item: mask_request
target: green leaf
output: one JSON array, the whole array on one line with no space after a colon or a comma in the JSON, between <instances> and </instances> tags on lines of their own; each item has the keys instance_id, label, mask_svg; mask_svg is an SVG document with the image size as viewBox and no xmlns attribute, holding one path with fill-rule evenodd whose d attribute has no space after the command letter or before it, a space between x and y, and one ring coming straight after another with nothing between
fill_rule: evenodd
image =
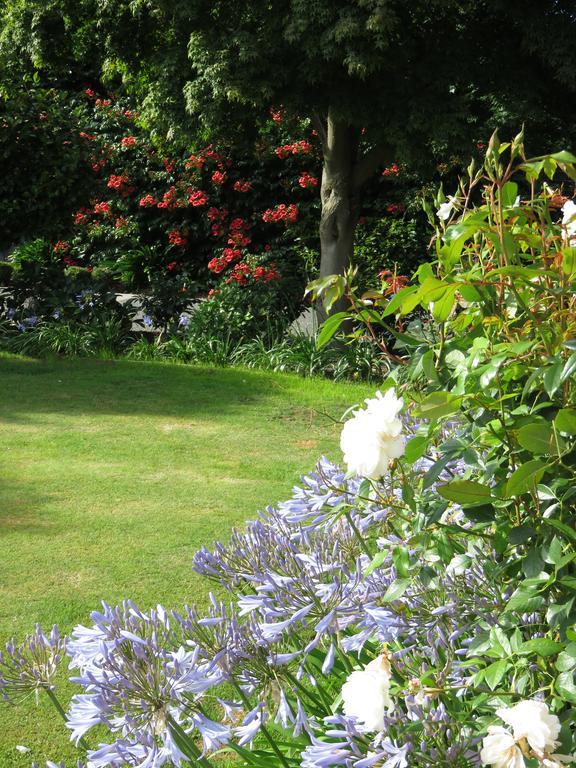
<instances>
[{"instance_id":1,"label":"green leaf","mask_svg":"<svg viewBox=\"0 0 576 768\"><path fill-rule=\"evenodd\" d=\"M396 580L390 584L383 597L383 602L392 602L400 598L406 591L410 583L410 578L402 578Z\"/></svg>"},{"instance_id":2,"label":"green leaf","mask_svg":"<svg viewBox=\"0 0 576 768\"><path fill-rule=\"evenodd\" d=\"M439 322L445 322L448 318L454 305L455 298L456 286L448 286L441 297L437 299L433 302L432 313L434 318Z\"/></svg>"},{"instance_id":3,"label":"green leaf","mask_svg":"<svg viewBox=\"0 0 576 768\"><path fill-rule=\"evenodd\" d=\"M490 488L477 482L469 480L456 480L446 484L439 486L437 490L442 497L449 500L464 506L479 504L483 504L490 500L491 496L491 492Z\"/></svg>"},{"instance_id":4,"label":"green leaf","mask_svg":"<svg viewBox=\"0 0 576 768\"><path fill-rule=\"evenodd\" d=\"M561 673L556 679L554 686L556 691L562 699L576 705L576 686L574 680L574 676L571 671L567 671Z\"/></svg>"},{"instance_id":5,"label":"green leaf","mask_svg":"<svg viewBox=\"0 0 576 768\"><path fill-rule=\"evenodd\" d=\"M516 198L518 194L518 185L514 182L509 181L501 188L500 198L503 206L510 207L514 205Z\"/></svg>"},{"instance_id":6,"label":"green leaf","mask_svg":"<svg viewBox=\"0 0 576 768\"><path fill-rule=\"evenodd\" d=\"M316 346L319 350L326 345L331 340L342 324L346 320L351 319L351 315L345 312L339 312L330 316L322 325L316 342Z\"/></svg>"},{"instance_id":7,"label":"green leaf","mask_svg":"<svg viewBox=\"0 0 576 768\"><path fill-rule=\"evenodd\" d=\"M535 653L540 656L546 658L557 654L564 649L565 645L548 638L535 638L522 643L519 653L522 654Z\"/></svg>"},{"instance_id":8,"label":"green leaf","mask_svg":"<svg viewBox=\"0 0 576 768\"><path fill-rule=\"evenodd\" d=\"M534 454L547 455L555 452L556 446L553 430L548 422L535 422L524 425L520 428L517 435L518 441L522 447Z\"/></svg>"},{"instance_id":9,"label":"green leaf","mask_svg":"<svg viewBox=\"0 0 576 768\"><path fill-rule=\"evenodd\" d=\"M382 317L388 316L394 313L401 308L406 298L414 293L418 290L418 286L406 286L399 290L390 300L382 312Z\"/></svg>"},{"instance_id":10,"label":"green leaf","mask_svg":"<svg viewBox=\"0 0 576 768\"><path fill-rule=\"evenodd\" d=\"M505 674L508 668L508 663L505 659L501 659L492 663L482 671L482 676L492 691L495 689L501 681Z\"/></svg>"},{"instance_id":11,"label":"green leaf","mask_svg":"<svg viewBox=\"0 0 576 768\"><path fill-rule=\"evenodd\" d=\"M442 419L459 411L462 401L461 397L448 392L437 391L430 394L416 407L415 415L420 417L432 420Z\"/></svg>"},{"instance_id":12,"label":"green leaf","mask_svg":"<svg viewBox=\"0 0 576 768\"><path fill-rule=\"evenodd\" d=\"M523 612L537 610L543 605L544 599L539 593L536 585L522 583L513 593L506 606L506 611L516 611Z\"/></svg>"},{"instance_id":13,"label":"green leaf","mask_svg":"<svg viewBox=\"0 0 576 768\"><path fill-rule=\"evenodd\" d=\"M576 410L568 409L560 409L557 414L554 422L557 430L570 435L576 435Z\"/></svg>"},{"instance_id":14,"label":"green leaf","mask_svg":"<svg viewBox=\"0 0 576 768\"><path fill-rule=\"evenodd\" d=\"M568 277L572 277L576 271L576 247L567 247L562 250L562 267L563 271Z\"/></svg>"},{"instance_id":15,"label":"green leaf","mask_svg":"<svg viewBox=\"0 0 576 768\"><path fill-rule=\"evenodd\" d=\"M576 643L572 642L559 654L555 664L556 669L560 672L565 672L574 669L576 666Z\"/></svg>"},{"instance_id":16,"label":"green leaf","mask_svg":"<svg viewBox=\"0 0 576 768\"><path fill-rule=\"evenodd\" d=\"M525 463L516 469L509 478L506 485L506 496L509 498L521 495L531 490L534 490L544 474L546 467L540 460L535 459Z\"/></svg>"},{"instance_id":17,"label":"green leaf","mask_svg":"<svg viewBox=\"0 0 576 768\"><path fill-rule=\"evenodd\" d=\"M561 384L565 382L576 370L576 353L575 353L569 357L561 371L560 381Z\"/></svg>"},{"instance_id":18,"label":"green leaf","mask_svg":"<svg viewBox=\"0 0 576 768\"><path fill-rule=\"evenodd\" d=\"M426 436L418 435L408 441L405 447L404 458L407 462L412 463L423 456L427 447L428 439Z\"/></svg>"},{"instance_id":19,"label":"green leaf","mask_svg":"<svg viewBox=\"0 0 576 768\"><path fill-rule=\"evenodd\" d=\"M368 576L373 572L382 566L388 556L388 552L384 551L380 551L375 554L372 560L369 564L364 572L364 576Z\"/></svg>"},{"instance_id":20,"label":"green leaf","mask_svg":"<svg viewBox=\"0 0 576 768\"><path fill-rule=\"evenodd\" d=\"M543 376L544 387L547 394L551 397L553 396L562 383L563 365L561 361L559 361L546 369Z\"/></svg>"},{"instance_id":21,"label":"green leaf","mask_svg":"<svg viewBox=\"0 0 576 768\"><path fill-rule=\"evenodd\" d=\"M398 546L394 548L392 555L394 565L397 573L401 578L405 578L408 576L410 564L410 557L408 548L404 546Z\"/></svg>"}]
</instances>

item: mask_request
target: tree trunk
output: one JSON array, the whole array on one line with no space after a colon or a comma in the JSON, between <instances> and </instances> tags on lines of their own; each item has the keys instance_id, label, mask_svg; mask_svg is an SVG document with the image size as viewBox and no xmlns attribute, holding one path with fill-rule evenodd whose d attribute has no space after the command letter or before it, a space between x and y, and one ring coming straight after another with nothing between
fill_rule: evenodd
<instances>
[{"instance_id":1,"label":"tree trunk","mask_svg":"<svg viewBox=\"0 0 576 768\"><path fill-rule=\"evenodd\" d=\"M338 121L329 112L323 139L324 160L321 189L321 215L319 231L320 237L320 277L332 274L342 274L352 261L353 255L355 231L359 215L358 191L354 183L354 170L357 159L360 133L358 129ZM337 311L343 308L340 301L331 310ZM319 321L322 321L324 313L322 309L318 307Z\"/></svg>"}]
</instances>

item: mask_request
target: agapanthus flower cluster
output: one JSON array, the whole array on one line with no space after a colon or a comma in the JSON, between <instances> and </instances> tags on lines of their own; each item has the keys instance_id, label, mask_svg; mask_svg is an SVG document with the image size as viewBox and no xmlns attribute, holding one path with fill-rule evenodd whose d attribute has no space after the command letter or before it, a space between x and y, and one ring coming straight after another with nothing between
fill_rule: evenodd
<instances>
[{"instance_id":1,"label":"agapanthus flower cluster","mask_svg":"<svg viewBox=\"0 0 576 768\"><path fill-rule=\"evenodd\" d=\"M54 679L58 666L64 655L66 648L66 640L60 636L58 629L55 625L49 634L45 634L38 624L33 634L26 637L22 643L11 642L6 644L4 650L0 651L0 697L6 701L15 701L32 693L37 693L43 689L51 689L54 683Z\"/></svg>"},{"instance_id":2,"label":"agapanthus flower cluster","mask_svg":"<svg viewBox=\"0 0 576 768\"><path fill-rule=\"evenodd\" d=\"M453 559L429 556L423 563L410 521L432 497L442 472L429 479L433 451L408 465L404 457L404 439L424 427L413 420L392 388L372 398L343 425L343 446L349 471L324 458L293 492L290 499L266 510L223 543L201 549L194 558L195 570L214 582L227 599L211 595L208 609L192 607L170 612L161 607L146 612L129 602L93 613L91 627L77 626L66 648L82 692L73 698L67 722L76 743L95 726L105 726L113 737L87 753L90 768L127 765L151 768L202 762L217 750L257 747L257 765L311 768L428 768L432 766L525 768L527 760L537 760L543 768L556 768L571 758L557 753L560 724L543 701L525 700L498 709L496 714L510 728L478 726L472 709L473 681L482 661L478 640L496 630L510 594L494 577L498 567L497 554L474 540ZM15 666L13 648L6 668L19 670L28 686L36 687L35 658L20 651L25 663ZM538 615L516 622L528 638ZM466 468L448 460L442 465L453 477ZM452 443L462 438L456 423L446 428ZM247 280L251 271L242 261L233 268ZM51 655L55 640L40 642L42 653ZM179 323L185 328L189 315L181 314Z\"/></svg>"}]
</instances>

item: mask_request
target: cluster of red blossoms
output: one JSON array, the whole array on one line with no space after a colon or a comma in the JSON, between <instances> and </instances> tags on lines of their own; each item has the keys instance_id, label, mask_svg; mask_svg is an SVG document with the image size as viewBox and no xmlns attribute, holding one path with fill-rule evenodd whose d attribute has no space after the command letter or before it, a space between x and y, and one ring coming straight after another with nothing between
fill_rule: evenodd
<instances>
[{"instance_id":1,"label":"cluster of red blossoms","mask_svg":"<svg viewBox=\"0 0 576 768\"><path fill-rule=\"evenodd\" d=\"M227 209L219 209L215 207L211 207L207 213L207 217L212 224L211 229L213 237L220 237L224 232L223 223L227 218L229 213Z\"/></svg>"},{"instance_id":2,"label":"cluster of red blossoms","mask_svg":"<svg viewBox=\"0 0 576 768\"><path fill-rule=\"evenodd\" d=\"M221 154L214 150L212 145L209 146L201 150L196 154L191 154L185 164L185 168L189 170L192 169L199 170L203 167L207 160L214 160L222 171L224 167L223 158Z\"/></svg>"},{"instance_id":3,"label":"cluster of red blossoms","mask_svg":"<svg viewBox=\"0 0 576 768\"><path fill-rule=\"evenodd\" d=\"M284 113L283 114L283 110L277 110L272 107L270 107L269 112L271 117L274 122L278 123L282 122Z\"/></svg>"},{"instance_id":4,"label":"cluster of red blossoms","mask_svg":"<svg viewBox=\"0 0 576 768\"><path fill-rule=\"evenodd\" d=\"M216 170L212 175L212 182L217 185L220 186L224 184L226 180L227 176L226 172L220 170Z\"/></svg>"},{"instance_id":5,"label":"cluster of red blossoms","mask_svg":"<svg viewBox=\"0 0 576 768\"><path fill-rule=\"evenodd\" d=\"M250 192L252 187L250 181L236 180L238 181L234 182L233 189L238 192L245 193Z\"/></svg>"},{"instance_id":6,"label":"cluster of red blossoms","mask_svg":"<svg viewBox=\"0 0 576 768\"><path fill-rule=\"evenodd\" d=\"M208 201L208 195L204 191L200 190L190 190L188 199L190 203L193 207L198 207L206 205Z\"/></svg>"},{"instance_id":7,"label":"cluster of red blossoms","mask_svg":"<svg viewBox=\"0 0 576 768\"><path fill-rule=\"evenodd\" d=\"M53 252L56 254L61 253L65 253L68 249L70 244L66 241L57 241L53 248Z\"/></svg>"},{"instance_id":8,"label":"cluster of red blossoms","mask_svg":"<svg viewBox=\"0 0 576 768\"><path fill-rule=\"evenodd\" d=\"M398 175L400 171L400 170L399 166L395 163L390 166L384 169L382 173L382 176L386 177Z\"/></svg>"},{"instance_id":9,"label":"cluster of red blossoms","mask_svg":"<svg viewBox=\"0 0 576 768\"><path fill-rule=\"evenodd\" d=\"M403 204L399 203L392 203L387 206L386 211L388 214L395 215L401 215L405 212L406 208Z\"/></svg>"},{"instance_id":10,"label":"cluster of red blossoms","mask_svg":"<svg viewBox=\"0 0 576 768\"><path fill-rule=\"evenodd\" d=\"M278 279L280 276L277 270L272 265L269 269L263 266L258 266L253 271L247 263L241 262L233 268L226 280L227 283L235 282L243 286L247 285L250 278L257 282L263 282L268 283Z\"/></svg>"},{"instance_id":11,"label":"cluster of red blossoms","mask_svg":"<svg viewBox=\"0 0 576 768\"><path fill-rule=\"evenodd\" d=\"M136 140L134 136L126 136L128 137L123 137L121 140L121 146L124 148L130 148L135 146L136 144Z\"/></svg>"},{"instance_id":12,"label":"cluster of red blossoms","mask_svg":"<svg viewBox=\"0 0 576 768\"><path fill-rule=\"evenodd\" d=\"M282 221L286 223L295 223L298 219L298 208L294 203L287 206L284 204L280 204L274 209L267 209L262 215L262 220L267 223L272 222L278 222Z\"/></svg>"},{"instance_id":13,"label":"cluster of red blossoms","mask_svg":"<svg viewBox=\"0 0 576 768\"><path fill-rule=\"evenodd\" d=\"M291 155L306 154L310 154L312 150L312 146L307 140L302 140L289 144L281 146L275 149L275 153L281 160Z\"/></svg>"},{"instance_id":14,"label":"cluster of red blossoms","mask_svg":"<svg viewBox=\"0 0 576 768\"><path fill-rule=\"evenodd\" d=\"M95 214L110 215L111 213L111 208L109 203L103 201L95 204L93 209Z\"/></svg>"},{"instance_id":15,"label":"cluster of red blossoms","mask_svg":"<svg viewBox=\"0 0 576 768\"><path fill-rule=\"evenodd\" d=\"M157 202L153 195L148 194L140 199L139 203L140 207L155 207L157 204Z\"/></svg>"},{"instance_id":16,"label":"cluster of red blossoms","mask_svg":"<svg viewBox=\"0 0 576 768\"><path fill-rule=\"evenodd\" d=\"M119 192L122 196L127 197L135 191L135 187L130 185L128 175L124 173L121 175L111 175L108 180L107 187L113 189Z\"/></svg>"},{"instance_id":17,"label":"cluster of red blossoms","mask_svg":"<svg viewBox=\"0 0 576 768\"><path fill-rule=\"evenodd\" d=\"M98 107L104 108L112 106L111 105L111 100L109 99L96 99L95 104Z\"/></svg>"},{"instance_id":18,"label":"cluster of red blossoms","mask_svg":"<svg viewBox=\"0 0 576 768\"><path fill-rule=\"evenodd\" d=\"M170 244L173 245L183 247L187 245L187 239L179 230L173 229L168 234L168 239Z\"/></svg>"},{"instance_id":19,"label":"cluster of red blossoms","mask_svg":"<svg viewBox=\"0 0 576 768\"><path fill-rule=\"evenodd\" d=\"M230 222L229 229L228 245L239 247L246 247L251 243L251 239L247 233L249 229L249 225L241 218L239 217L234 219Z\"/></svg>"},{"instance_id":20,"label":"cluster of red blossoms","mask_svg":"<svg viewBox=\"0 0 576 768\"><path fill-rule=\"evenodd\" d=\"M216 274L219 274L225 270L227 266L237 259L241 257L241 250L233 248L225 248L223 251L221 256L212 258L208 264L208 269Z\"/></svg>"},{"instance_id":21,"label":"cluster of red blossoms","mask_svg":"<svg viewBox=\"0 0 576 768\"><path fill-rule=\"evenodd\" d=\"M302 188L306 189L315 188L318 184L318 179L314 176L312 176L308 171L303 171L299 178L299 184Z\"/></svg>"},{"instance_id":22,"label":"cluster of red blossoms","mask_svg":"<svg viewBox=\"0 0 576 768\"><path fill-rule=\"evenodd\" d=\"M80 131L79 134L80 137L88 141L93 141L96 137L84 131Z\"/></svg>"}]
</instances>

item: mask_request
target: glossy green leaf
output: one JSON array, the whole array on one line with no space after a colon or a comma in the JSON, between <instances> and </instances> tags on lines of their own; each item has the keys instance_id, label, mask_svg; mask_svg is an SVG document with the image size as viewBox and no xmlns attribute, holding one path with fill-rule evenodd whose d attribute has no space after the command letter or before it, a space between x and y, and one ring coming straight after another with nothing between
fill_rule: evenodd
<instances>
[{"instance_id":1,"label":"glossy green leaf","mask_svg":"<svg viewBox=\"0 0 576 768\"><path fill-rule=\"evenodd\" d=\"M506 497L511 497L521 495L529 491L534 490L544 474L546 467L540 460L534 459L523 464L514 471L506 483Z\"/></svg>"},{"instance_id":2,"label":"glossy green leaf","mask_svg":"<svg viewBox=\"0 0 576 768\"><path fill-rule=\"evenodd\" d=\"M541 455L548 455L556 452L556 444L553 430L548 422L536 422L525 425L519 429L517 436L519 444L524 448L534 454Z\"/></svg>"},{"instance_id":3,"label":"glossy green leaf","mask_svg":"<svg viewBox=\"0 0 576 768\"><path fill-rule=\"evenodd\" d=\"M464 506L479 504L484 504L490 500L491 496L491 492L490 488L477 482L469 480L456 480L438 487L439 494L444 498Z\"/></svg>"},{"instance_id":4,"label":"glossy green leaf","mask_svg":"<svg viewBox=\"0 0 576 768\"><path fill-rule=\"evenodd\" d=\"M538 655L546 658L557 654L564 649L565 645L561 643L548 638L535 638L522 643L519 653L524 654L535 653Z\"/></svg>"},{"instance_id":5,"label":"glossy green leaf","mask_svg":"<svg viewBox=\"0 0 576 768\"><path fill-rule=\"evenodd\" d=\"M554 421L557 431L570 435L576 435L576 410L568 409L562 409L558 411L558 412Z\"/></svg>"}]
</instances>

